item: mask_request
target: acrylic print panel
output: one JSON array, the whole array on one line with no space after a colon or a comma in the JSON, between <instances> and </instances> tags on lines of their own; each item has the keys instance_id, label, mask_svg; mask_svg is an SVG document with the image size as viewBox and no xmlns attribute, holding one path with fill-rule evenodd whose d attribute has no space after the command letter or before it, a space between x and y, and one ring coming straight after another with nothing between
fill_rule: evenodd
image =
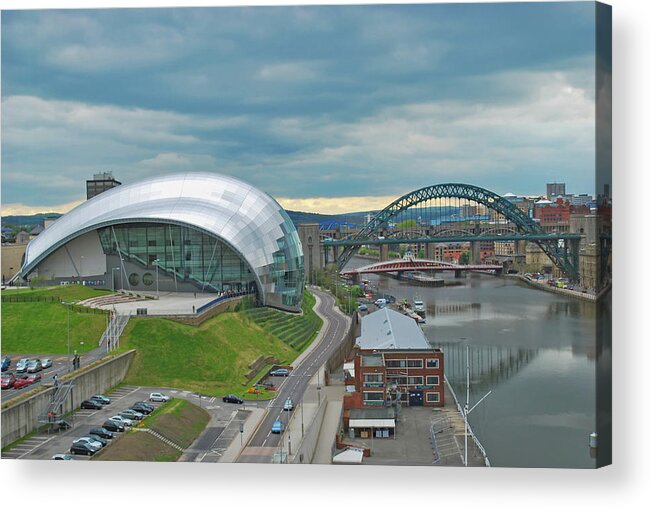
<instances>
[{"instance_id":1,"label":"acrylic print panel","mask_svg":"<svg viewBox=\"0 0 651 508\"><path fill-rule=\"evenodd\" d=\"M528 3L3 11L2 16L2 287L2 458L20 460L109 460L486 467L596 468L611 461L611 10L601 3Z\"/></svg>"}]
</instances>

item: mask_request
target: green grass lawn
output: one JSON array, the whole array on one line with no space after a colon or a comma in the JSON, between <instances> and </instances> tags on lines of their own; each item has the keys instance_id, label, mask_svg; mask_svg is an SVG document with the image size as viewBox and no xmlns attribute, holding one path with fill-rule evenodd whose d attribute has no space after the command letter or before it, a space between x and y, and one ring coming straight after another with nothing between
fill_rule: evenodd
<instances>
[{"instance_id":1,"label":"green grass lawn","mask_svg":"<svg viewBox=\"0 0 651 508\"><path fill-rule=\"evenodd\" d=\"M1 327L2 335L2 354L67 354L68 334L68 310L62 303L38 302L11 303L3 302ZM106 316L102 314L81 313L70 311L70 344L71 352L75 350L81 353L97 348L99 340L106 328Z\"/></svg>"},{"instance_id":2,"label":"green grass lawn","mask_svg":"<svg viewBox=\"0 0 651 508\"><path fill-rule=\"evenodd\" d=\"M79 301L98 296L111 294L111 290L96 289L87 286L79 285L68 285L66 286L54 286L30 289L30 288L3 291L2 298L15 296L36 297L57 297L64 301Z\"/></svg>"},{"instance_id":3,"label":"green grass lawn","mask_svg":"<svg viewBox=\"0 0 651 508\"><path fill-rule=\"evenodd\" d=\"M105 461L174 462L180 458L182 452L168 445L158 438L146 432L136 431L130 431L125 435L116 440L96 455L90 460Z\"/></svg>"},{"instance_id":4,"label":"green grass lawn","mask_svg":"<svg viewBox=\"0 0 651 508\"><path fill-rule=\"evenodd\" d=\"M262 355L272 355L284 362L291 362L298 354L297 350L267 332L251 321L243 313L227 312L213 317L197 327L159 318L131 319L121 339L120 350L138 349L124 382L128 384L151 386L164 386L186 389L212 395L222 395L228 393L242 394L244 390L245 375L249 370L249 365Z\"/></svg>"},{"instance_id":5,"label":"green grass lawn","mask_svg":"<svg viewBox=\"0 0 651 508\"><path fill-rule=\"evenodd\" d=\"M85 286L70 285L47 288L16 290L8 290L3 292L1 329L2 333L2 354L67 354L68 333L68 311L65 305L55 302L8 302L5 297L17 296L34 297L57 297L67 302L77 301L110 293L110 291L92 289ZM71 352L76 350L81 354L97 347L100 338L106 327L106 316L102 314L81 313L70 311L70 344Z\"/></svg>"},{"instance_id":6,"label":"green grass lawn","mask_svg":"<svg viewBox=\"0 0 651 508\"><path fill-rule=\"evenodd\" d=\"M323 322L316 314L313 309L316 301L314 296L305 290L302 307L303 313L298 316L267 307L252 308L242 311L251 321L286 343L299 352L303 351L313 340L322 326Z\"/></svg>"},{"instance_id":7,"label":"green grass lawn","mask_svg":"<svg viewBox=\"0 0 651 508\"><path fill-rule=\"evenodd\" d=\"M210 416L207 411L194 404L182 399L173 399L160 408L150 416L143 420L143 426L152 429L181 447L188 448L204 429L210 420Z\"/></svg>"}]
</instances>

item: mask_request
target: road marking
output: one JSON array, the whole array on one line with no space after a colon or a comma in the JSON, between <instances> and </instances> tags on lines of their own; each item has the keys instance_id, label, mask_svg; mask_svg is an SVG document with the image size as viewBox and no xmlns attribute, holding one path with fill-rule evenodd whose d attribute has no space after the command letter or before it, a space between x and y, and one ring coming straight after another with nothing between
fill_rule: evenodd
<instances>
[{"instance_id":1,"label":"road marking","mask_svg":"<svg viewBox=\"0 0 651 508\"><path fill-rule=\"evenodd\" d=\"M19 459L30 453L31 453L52 439L54 439L55 436L51 436L53 437L47 438L47 439L31 449L21 455L16 458Z\"/></svg>"}]
</instances>

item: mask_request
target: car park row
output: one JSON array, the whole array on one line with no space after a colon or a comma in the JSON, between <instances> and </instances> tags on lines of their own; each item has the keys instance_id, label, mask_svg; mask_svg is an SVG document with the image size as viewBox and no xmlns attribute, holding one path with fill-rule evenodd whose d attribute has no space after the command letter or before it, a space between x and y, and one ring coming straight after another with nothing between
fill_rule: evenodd
<instances>
[{"instance_id":1,"label":"car park row","mask_svg":"<svg viewBox=\"0 0 651 508\"><path fill-rule=\"evenodd\" d=\"M52 367L53 364L51 359L36 359L24 358L16 362L16 367L15 372L8 372L12 362L9 357L2 357L2 369L1 390L12 389L21 389L40 382L42 378L40 372L45 369Z\"/></svg>"},{"instance_id":2,"label":"car park row","mask_svg":"<svg viewBox=\"0 0 651 508\"><path fill-rule=\"evenodd\" d=\"M90 429L85 436L74 439L70 446L69 453L57 453L51 459L58 460L70 460L75 455L83 455L92 456L111 442L117 435L152 413L156 407L149 402L167 402L171 398L164 394L156 392L150 394L148 402L142 401L135 402L128 409L120 411L107 419L102 425ZM110 398L103 395L95 395L81 403L80 408L100 411L111 404Z\"/></svg>"}]
</instances>

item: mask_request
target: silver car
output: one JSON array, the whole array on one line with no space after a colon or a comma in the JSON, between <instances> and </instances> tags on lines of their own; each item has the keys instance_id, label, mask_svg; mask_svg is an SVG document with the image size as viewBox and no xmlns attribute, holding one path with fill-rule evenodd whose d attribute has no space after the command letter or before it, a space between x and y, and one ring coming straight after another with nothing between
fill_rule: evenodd
<instances>
[{"instance_id":1,"label":"silver car","mask_svg":"<svg viewBox=\"0 0 651 508\"><path fill-rule=\"evenodd\" d=\"M16 372L19 373L25 373L27 370L28 364L31 360L29 358L26 358L19 360L16 365Z\"/></svg>"},{"instance_id":2,"label":"silver car","mask_svg":"<svg viewBox=\"0 0 651 508\"><path fill-rule=\"evenodd\" d=\"M130 419L119 415L116 415L111 417L108 419L126 426L132 426L134 422Z\"/></svg>"},{"instance_id":3,"label":"silver car","mask_svg":"<svg viewBox=\"0 0 651 508\"><path fill-rule=\"evenodd\" d=\"M91 437L83 437L73 441L73 443L84 443L90 446L96 450L98 450L102 448L102 446L101 442L95 440L90 438Z\"/></svg>"},{"instance_id":4,"label":"silver car","mask_svg":"<svg viewBox=\"0 0 651 508\"><path fill-rule=\"evenodd\" d=\"M119 416L124 417L131 420L142 420L144 416L143 414L134 410L129 409L118 413Z\"/></svg>"},{"instance_id":5,"label":"silver car","mask_svg":"<svg viewBox=\"0 0 651 508\"><path fill-rule=\"evenodd\" d=\"M44 359L40 360L41 364L43 369L46 369L52 367L53 364L51 359L47 358L48 359Z\"/></svg>"},{"instance_id":6,"label":"silver car","mask_svg":"<svg viewBox=\"0 0 651 508\"><path fill-rule=\"evenodd\" d=\"M43 368L40 360L35 359L37 360L32 360L28 363L27 368L27 372L30 373L35 373L41 371Z\"/></svg>"}]
</instances>

